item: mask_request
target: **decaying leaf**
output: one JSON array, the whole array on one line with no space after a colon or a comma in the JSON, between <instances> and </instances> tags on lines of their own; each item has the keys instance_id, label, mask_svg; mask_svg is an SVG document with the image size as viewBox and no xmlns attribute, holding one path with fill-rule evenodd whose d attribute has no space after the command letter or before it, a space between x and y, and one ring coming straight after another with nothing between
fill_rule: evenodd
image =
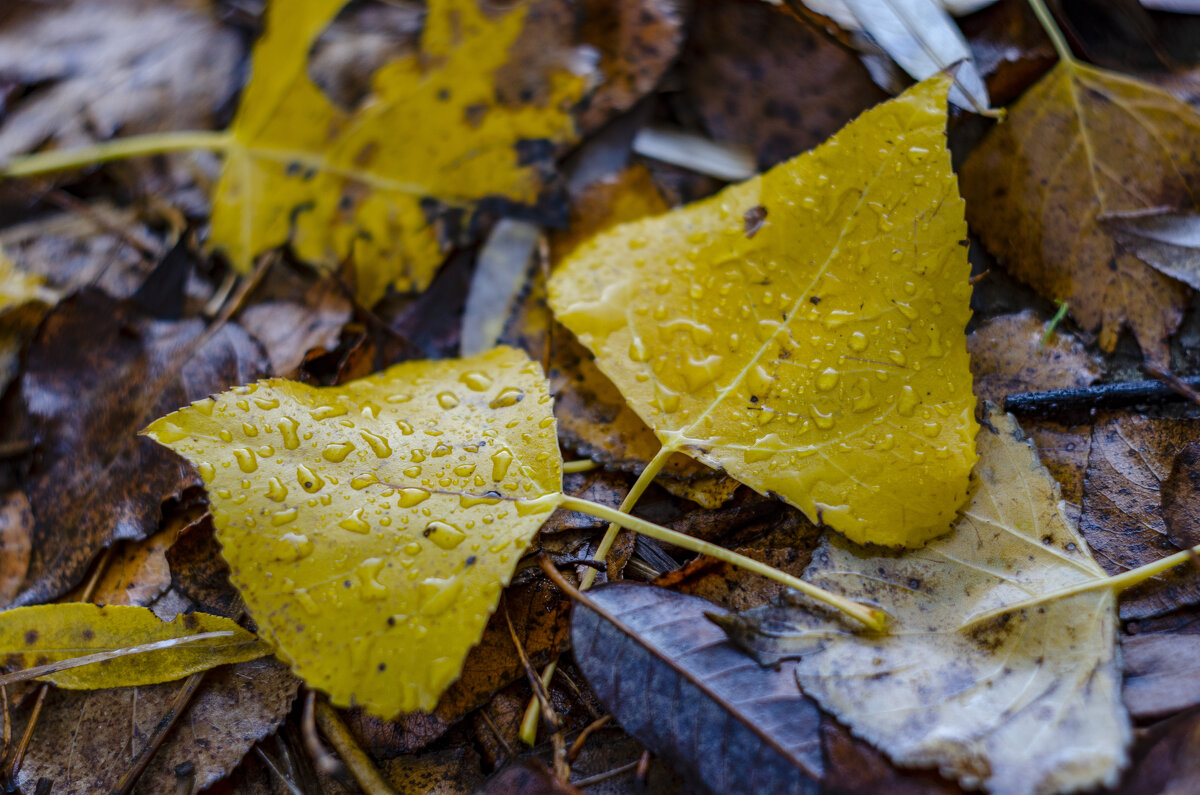
<instances>
[{"instance_id":1,"label":"decaying leaf","mask_svg":"<svg viewBox=\"0 0 1200 795\"><path fill-rule=\"evenodd\" d=\"M7 667L23 669L84 655L215 632L229 634L179 646L118 658L119 662L110 661L66 669L41 678L66 689L102 689L169 682L218 665L255 659L270 653L270 648L228 618L199 613L180 616L166 624L147 608L131 606L101 606L80 602L12 608L0 614L0 637Z\"/></svg>"},{"instance_id":2,"label":"decaying leaf","mask_svg":"<svg viewBox=\"0 0 1200 795\"><path fill-rule=\"evenodd\" d=\"M690 207L614 228L576 249L550 280L550 303L559 319L596 355L596 362L660 439L665 451L685 452L764 493L772 492L855 540L914 546L945 532L965 497L976 429L963 330L969 313L964 213L944 142L947 77L936 77L867 112L820 148Z\"/></svg>"},{"instance_id":3,"label":"decaying leaf","mask_svg":"<svg viewBox=\"0 0 1200 795\"><path fill-rule=\"evenodd\" d=\"M117 540L142 538L157 528L163 501L201 483L193 467L135 433L150 420L179 405L264 374L267 368L258 344L232 322L206 337L204 321L196 318L177 322L154 321L98 291L85 290L61 302L43 321L27 351L19 388L24 417L20 419L38 450L25 486L37 521L28 576L15 603L30 604L54 598L78 583L96 552Z\"/></svg>"},{"instance_id":4,"label":"decaying leaf","mask_svg":"<svg viewBox=\"0 0 1200 795\"><path fill-rule=\"evenodd\" d=\"M46 293L42 287L44 280L37 275L28 273L18 268L14 262L5 253L0 247L0 315L29 301L41 298Z\"/></svg>"},{"instance_id":5,"label":"decaying leaf","mask_svg":"<svg viewBox=\"0 0 1200 795\"><path fill-rule=\"evenodd\" d=\"M994 793L1063 792L1114 783L1126 759L1130 721L1121 704L1114 593L1103 588L986 619L984 615L1024 599L1105 577L1080 535L1061 512L1057 487L1011 417L992 413L979 433L980 462L975 472L976 490L952 534L917 551L897 554L862 548L827 535L806 578L854 598L885 604L891 618L889 635L872 637L854 633L798 605L761 608L721 622L764 663L801 655L796 676L803 691L902 766L935 766L967 787L982 786Z\"/></svg>"},{"instance_id":6,"label":"decaying leaf","mask_svg":"<svg viewBox=\"0 0 1200 795\"><path fill-rule=\"evenodd\" d=\"M590 592L590 601L605 612L601 614L580 602L572 615L572 642L575 659L598 697L627 731L685 775L693 786L710 792L815 792L823 767L818 729L821 715L812 703L795 689L795 663L783 663L778 670L764 670L738 652L718 628L703 620L706 613L720 610L706 600L651 587L619 583L603 586Z\"/></svg>"},{"instance_id":7,"label":"decaying leaf","mask_svg":"<svg viewBox=\"0 0 1200 795\"><path fill-rule=\"evenodd\" d=\"M1185 632L1153 632L1122 637L1121 647L1125 672L1122 694L1123 701L1133 718L1140 721L1163 717L1200 704L1200 634Z\"/></svg>"},{"instance_id":8,"label":"decaying leaf","mask_svg":"<svg viewBox=\"0 0 1200 795\"><path fill-rule=\"evenodd\" d=\"M760 0L729 0L725 2L697 4L695 24L685 52L687 92L709 133L718 141L750 147L760 167L767 168L821 143L861 112L886 98L854 55L810 26L778 11Z\"/></svg>"},{"instance_id":9,"label":"decaying leaf","mask_svg":"<svg viewBox=\"0 0 1200 795\"><path fill-rule=\"evenodd\" d=\"M343 296L330 278L316 282L297 299L281 299L264 301L249 307L239 315L239 324L263 344L271 363L271 373L276 376L293 377L309 352L314 349L331 350L337 346L340 333L351 317L350 301Z\"/></svg>"},{"instance_id":10,"label":"decaying leaf","mask_svg":"<svg viewBox=\"0 0 1200 795\"><path fill-rule=\"evenodd\" d=\"M307 76L308 52L314 40L340 10L346 0L297 0L269 4L264 33L253 53L256 65L231 128L226 164L215 193L212 238L240 270L248 271L255 255L289 241L301 259L333 270L349 258L356 266L358 298L366 306L376 302L390 285L403 290L427 287L442 257L428 214L440 202L464 208L487 196L502 196L517 202L535 204L556 149L575 135L570 109L582 97L588 82L566 63L533 64L543 70L534 76L546 89L535 105L508 99L499 82L509 51L538 7L525 3L501 12L485 10L474 0L435 0L429 3L419 54L393 61L376 72L370 98L354 112L334 105Z\"/></svg>"},{"instance_id":11,"label":"decaying leaf","mask_svg":"<svg viewBox=\"0 0 1200 795\"><path fill-rule=\"evenodd\" d=\"M468 650L478 641L522 551L561 496L561 462L545 380L537 365L516 350L501 348L473 359L406 363L344 386L323 389L281 380L264 381L207 399L155 422L145 433L195 462L209 492L223 554L261 632L307 683L328 691L336 704L357 704L384 718L415 709L429 710L458 674Z\"/></svg>"},{"instance_id":12,"label":"decaying leaf","mask_svg":"<svg viewBox=\"0 0 1200 795\"><path fill-rule=\"evenodd\" d=\"M220 24L212 0L70 0L52 4L15 2L8 5L0 35L0 84L35 88L6 103L0 135L0 160L50 144L60 147L82 145L120 133L129 134L162 130L210 127L216 110L235 93L242 48L237 32Z\"/></svg>"},{"instance_id":13,"label":"decaying leaf","mask_svg":"<svg viewBox=\"0 0 1200 795\"><path fill-rule=\"evenodd\" d=\"M1099 357L1087 351L1083 344L1069 334L1055 331L1047 340L1047 325L1031 309L1018 313L999 316L987 320L968 336L967 341L975 393L980 399L1001 403L1008 394L1023 392L1089 386L1104 373Z\"/></svg>"},{"instance_id":14,"label":"decaying leaf","mask_svg":"<svg viewBox=\"0 0 1200 795\"><path fill-rule=\"evenodd\" d=\"M1084 488L1080 530L1100 564L1113 575L1180 551L1169 536L1162 509L1162 485L1170 473L1176 453L1200 435L1200 420L1157 418L1123 414L1094 425ZM1135 619L1162 614L1184 605L1200 603L1200 575L1194 567L1182 565L1122 594L1119 611L1123 619Z\"/></svg>"},{"instance_id":15,"label":"decaying leaf","mask_svg":"<svg viewBox=\"0 0 1200 795\"><path fill-rule=\"evenodd\" d=\"M1170 472L1160 489L1163 524L1168 537L1177 548L1186 549L1200 544L1200 442L1191 441L1175 454Z\"/></svg>"},{"instance_id":16,"label":"decaying leaf","mask_svg":"<svg viewBox=\"0 0 1200 795\"><path fill-rule=\"evenodd\" d=\"M51 690L16 780L24 791L34 792L42 779L52 782L51 791L68 795L110 792L165 719L182 682L84 692ZM286 716L299 683L279 661L266 657L210 671L134 788L133 793L198 793L224 777L259 739L272 732ZM178 781L190 778L190 785L178 790Z\"/></svg>"},{"instance_id":17,"label":"decaying leaf","mask_svg":"<svg viewBox=\"0 0 1200 795\"><path fill-rule=\"evenodd\" d=\"M28 571L34 527L34 519L28 499L22 492L0 493L0 607L7 606L19 591Z\"/></svg>"},{"instance_id":18,"label":"decaying leaf","mask_svg":"<svg viewBox=\"0 0 1200 795\"><path fill-rule=\"evenodd\" d=\"M1191 107L1149 84L1071 60L1061 62L1012 107L1007 121L997 126L967 160L961 175L971 226L1013 274L1046 295L1068 302L1072 315L1088 330L1099 330L1101 348L1112 351L1122 325L1129 325L1146 355L1165 362L1165 340L1180 323L1185 298L1182 286L1141 262L1116 241L1104 219L1170 210L1194 210L1200 183L1200 116Z\"/></svg>"}]
</instances>

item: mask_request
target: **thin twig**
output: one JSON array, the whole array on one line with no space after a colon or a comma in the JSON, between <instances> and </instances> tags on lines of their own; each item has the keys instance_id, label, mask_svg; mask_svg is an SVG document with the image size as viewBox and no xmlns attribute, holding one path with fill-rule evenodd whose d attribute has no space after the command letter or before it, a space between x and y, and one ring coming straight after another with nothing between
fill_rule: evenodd
<instances>
[{"instance_id":1,"label":"thin twig","mask_svg":"<svg viewBox=\"0 0 1200 795\"><path fill-rule=\"evenodd\" d=\"M120 778L113 790L120 795L128 795L140 779L148 765L199 689L207 672L201 671L189 676L181 688L177 691L168 711L155 727L154 733L147 744L138 752L131 765Z\"/></svg>"},{"instance_id":2,"label":"thin twig","mask_svg":"<svg viewBox=\"0 0 1200 795\"><path fill-rule=\"evenodd\" d=\"M567 753L567 758L569 762L573 763L581 752L585 743L592 733L601 728L611 721L612 715L604 715L591 723L580 732L570 747Z\"/></svg>"},{"instance_id":3,"label":"thin twig","mask_svg":"<svg viewBox=\"0 0 1200 795\"><path fill-rule=\"evenodd\" d=\"M1140 405L1156 405L1180 401L1184 397L1176 390L1159 381L1132 381L1097 385L1086 387L1011 394L1005 398L1004 406L1006 411L1019 415L1042 419L1085 420L1095 411L1124 409ZM1200 387L1200 377L1192 376L1178 379L1181 383L1193 388Z\"/></svg>"},{"instance_id":4,"label":"thin twig","mask_svg":"<svg viewBox=\"0 0 1200 795\"><path fill-rule=\"evenodd\" d=\"M514 752L490 715L486 707L480 710L479 714L502 747L507 757L512 759Z\"/></svg>"},{"instance_id":5,"label":"thin twig","mask_svg":"<svg viewBox=\"0 0 1200 795\"><path fill-rule=\"evenodd\" d=\"M303 741L310 757L314 762L319 773L328 776L332 776L340 772L343 768L341 762L322 745L317 733L314 707L316 692L309 688L305 698L301 728Z\"/></svg>"},{"instance_id":6,"label":"thin twig","mask_svg":"<svg viewBox=\"0 0 1200 795\"><path fill-rule=\"evenodd\" d=\"M581 788L593 785L623 774L637 770L641 760L638 760L608 771L581 779L570 783L577 788Z\"/></svg>"},{"instance_id":7,"label":"thin twig","mask_svg":"<svg viewBox=\"0 0 1200 795\"><path fill-rule=\"evenodd\" d=\"M1180 377L1165 367L1155 362L1145 362L1142 367L1144 372L1163 383L1171 389L1194 404L1200 405L1200 393Z\"/></svg>"},{"instance_id":8,"label":"thin twig","mask_svg":"<svg viewBox=\"0 0 1200 795\"><path fill-rule=\"evenodd\" d=\"M362 789L369 795L393 795L394 791L378 771L368 756L358 745L353 736L330 705L324 699L315 703L316 719L322 732L334 747Z\"/></svg>"},{"instance_id":9,"label":"thin twig","mask_svg":"<svg viewBox=\"0 0 1200 795\"><path fill-rule=\"evenodd\" d=\"M255 745L254 749L257 754L270 771L292 795L304 795L291 780L286 777L283 773L258 745Z\"/></svg>"}]
</instances>

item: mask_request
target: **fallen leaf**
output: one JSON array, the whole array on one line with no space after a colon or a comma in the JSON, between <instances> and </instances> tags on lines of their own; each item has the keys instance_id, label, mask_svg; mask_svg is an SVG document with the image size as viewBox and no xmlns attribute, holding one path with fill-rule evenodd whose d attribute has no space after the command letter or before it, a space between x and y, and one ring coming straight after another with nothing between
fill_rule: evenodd
<instances>
[{"instance_id":1,"label":"fallen leaf","mask_svg":"<svg viewBox=\"0 0 1200 795\"><path fill-rule=\"evenodd\" d=\"M986 321L968 336L967 342L975 394L982 400L988 400L1001 404L1007 394L1089 386L1104 374L1100 357L1091 353L1072 335L1059 331L1048 334L1047 325L1030 309L1019 313L997 316Z\"/></svg>"},{"instance_id":2,"label":"fallen leaf","mask_svg":"<svg viewBox=\"0 0 1200 795\"><path fill-rule=\"evenodd\" d=\"M968 788L982 787L993 793L1063 792L1116 783L1131 735L1128 717L1120 703L1120 673L1115 639L1116 599L1105 587L1006 614L993 612L1025 599L1105 577L1103 569L1091 558L1084 541L1060 510L1057 487L1010 416L992 413L979 433L980 462L975 472L976 488L952 534L917 551L896 553L855 546L828 535L816 553L805 578L854 598L887 605L890 633L882 637L856 634L795 602L788 606L761 608L724 621L728 632L766 664L802 654L795 673L801 689L851 729L903 766L936 767Z\"/></svg>"},{"instance_id":3,"label":"fallen leaf","mask_svg":"<svg viewBox=\"0 0 1200 795\"><path fill-rule=\"evenodd\" d=\"M1182 286L1139 261L1116 240L1103 219L1195 207L1193 196L1200 190L1200 116L1186 104L1148 84L1071 60L1061 62L1011 107L1007 121L997 126L969 156L961 173L971 227L1014 275L1047 296L1068 302L1071 314L1088 330L1099 330L1101 348L1112 352L1123 324L1130 327L1147 357L1166 362L1165 339L1178 327L1186 300Z\"/></svg>"},{"instance_id":4,"label":"fallen leaf","mask_svg":"<svg viewBox=\"0 0 1200 795\"><path fill-rule=\"evenodd\" d=\"M384 718L415 709L429 710L458 674L469 649L477 642L523 550L561 497L561 463L546 384L537 366L516 350L501 348L473 359L406 363L344 386L322 389L283 380L267 380L201 401L155 422L145 433L195 462L209 492L217 534L237 585L261 631L308 684L328 692L337 705L357 704Z\"/></svg>"},{"instance_id":5,"label":"fallen leaf","mask_svg":"<svg viewBox=\"0 0 1200 795\"><path fill-rule=\"evenodd\" d=\"M598 587L587 594L601 612L582 602L575 607L572 619L572 643L575 660L603 704L628 732L686 776L694 787L713 792L816 792L823 765L818 731L820 716L815 706L795 689L795 663L783 663L778 670L764 670L740 653L718 628L703 620L706 614L721 611L706 600L651 587L619 583Z\"/></svg>"},{"instance_id":6,"label":"fallen leaf","mask_svg":"<svg viewBox=\"0 0 1200 795\"><path fill-rule=\"evenodd\" d=\"M297 300L284 299L264 301L250 306L239 315L239 324L262 343L270 360L272 374L285 377L294 377L310 351L316 349L332 350L337 347L340 334L351 318L351 304L327 278L316 282Z\"/></svg>"},{"instance_id":7,"label":"fallen leaf","mask_svg":"<svg viewBox=\"0 0 1200 795\"><path fill-rule=\"evenodd\" d=\"M269 656L210 671L132 791L136 793L199 793L225 776L258 740L273 732L286 716L299 684L284 665ZM32 793L43 779L51 782L54 793L88 795L111 790L169 713L180 684L170 684L80 692L51 689L15 782L24 790ZM191 768L191 786L177 790L177 772L187 766Z\"/></svg>"},{"instance_id":8,"label":"fallen leaf","mask_svg":"<svg viewBox=\"0 0 1200 795\"><path fill-rule=\"evenodd\" d=\"M686 453L762 492L772 492L851 538L892 545L917 545L946 531L965 497L975 430L965 339L969 294L962 208L944 144L945 98L950 79L939 76L862 115L822 147L691 207L610 229L575 251L550 280L550 303L558 318L596 355L596 362L669 451ZM745 215L761 206L766 220L753 236L746 234ZM903 496L889 485L906 483Z\"/></svg>"},{"instance_id":9,"label":"fallen leaf","mask_svg":"<svg viewBox=\"0 0 1200 795\"><path fill-rule=\"evenodd\" d=\"M97 581L91 601L101 605L120 605L147 606L170 587L172 581L166 553L181 528L178 517L173 517L173 521L169 520L164 528L140 542L124 542L109 558Z\"/></svg>"},{"instance_id":10,"label":"fallen leaf","mask_svg":"<svg viewBox=\"0 0 1200 795\"><path fill-rule=\"evenodd\" d=\"M252 660L270 653L270 648L229 619L195 612L165 624L147 608L131 606L100 606L79 601L59 604L12 608L0 614L0 642L3 646L7 668L24 669L95 653L220 631L226 635L154 651L121 657L119 663L100 663L65 669L39 678L63 688L92 690L169 682L222 664Z\"/></svg>"},{"instance_id":11,"label":"fallen leaf","mask_svg":"<svg viewBox=\"0 0 1200 795\"><path fill-rule=\"evenodd\" d=\"M626 111L654 88L674 61L684 40L686 13L690 4L683 0L636 0L614 4L608 0L585 0L579 12L585 18L581 37L600 52L599 68L605 77L591 97L579 120L581 129L593 130L618 113Z\"/></svg>"},{"instance_id":12,"label":"fallen leaf","mask_svg":"<svg viewBox=\"0 0 1200 795\"><path fill-rule=\"evenodd\" d=\"M1175 454L1170 472L1160 489L1162 518L1167 536L1177 548L1186 549L1200 544L1200 528L1196 525L1200 516L1200 443L1190 441Z\"/></svg>"},{"instance_id":13,"label":"fallen leaf","mask_svg":"<svg viewBox=\"0 0 1200 795\"><path fill-rule=\"evenodd\" d=\"M1125 669L1122 699L1131 716L1136 720L1142 721L1164 717L1200 704L1200 635L1186 632L1158 632L1124 636L1121 643L1122 659Z\"/></svg>"},{"instance_id":14,"label":"fallen leaf","mask_svg":"<svg viewBox=\"0 0 1200 795\"><path fill-rule=\"evenodd\" d=\"M179 536L166 552L172 586L206 612L231 617L240 610L241 604L240 596L229 580L229 569L220 553L220 547L216 540L210 514L206 513L179 532Z\"/></svg>"},{"instance_id":15,"label":"fallen leaf","mask_svg":"<svg viewBox=\"0 0 1200 795\"><path fill-rule=\"evenodd\" d=\"M0 493L0 607L7 606L19 591L28 571L34 527L34 517L28 500L22 492Z\"/></svg>"},{"instance_id":16,"label":"fallen leaf","mask_svg":"<svg viewBox=\"0 0 1200 795\"><path fill-rule=\"evenodd\" d=\"M1123 414L1097 424L1093 430L1084 488L1080 530L1100 564L1112 575L1178 552L1168 535L1162 511L1162 486L1170 472L1176 452L1200 435L1200 420L1162 419ZM1183 565L1121 594L1120 614L1123 619L1138 619L1161 614L1185 605L1200 603L1200 576L1193 567Z\"/></svg>"},{"instance_id":17,"label":"fallen leaf","mask_svg":"<svg viewBox=\"0 0 1200 795\"><path fill-rule=\"evenodd\" d=\"M1156 270L1195 289L1200 289L1200 215L1193 212L1180 213L1160 212L1135 217L1111 219L1107 224L1107 228L1120 247Z\"/></svg>"},{"instance_id":18,"label":"fallen leaf","mask_svg":"<svg viewBox=\"0 0 1200 795\"><path fill-rule=\"evenodd\" d=\"M728 2L700 4L684 56L687 97L693 102L707 131L718 141L742 145L754 152L760 167L767 168L823 142L862 111L886 98L854 55L807 24L769 7L760 0L732 0Z\"/></svg>"},{"instance_id":19,"label":"fallen leaf","mask_svg":"<svg viewBox=\"0 0 1200 795\"><path fill-rule=\"evenodd\" d=\"M0 83L35 88L6 106L0 131L0 160L51 144L57 148L82 145L114 135L211 126L218 109L236 93L242 46L238 32L220 24L213 3L182 0L69 0L49 5L37 2L12 4L0 29Z\"/></svg>"},{"instance_id":20,"label":"fallen leaf","mask_svg":"<svg viewBox=\"0 0 1200 795\"><path fill-rule=\"evenodd\" d=\"M523 761L506 767L488 780L477 792L481 795L581 795L582 791L571 785L560 782L548 768L536 761Z\"/></svg>"},{"instance_id":21,"label":"fallen leaf","mask_svg":"<svg viewBox=\"0 0 1200 795\"><path fill-rule=\"evenodd\" d=\"M413 793L428 793L432 795L469 795L482 792L480 788L485 781L477 751L469 746L459 746L417 756L401 756L385 761L381 767L388 781L398 792Z\"/></svg>"},{"instance_id":22,"label":"fallen leaf","mask_svg":"<svg viewBox=\"0 0 1200 795\"><path fill-rule=\"evenodd\" d=\"M1015 99L1055 64L1056 58L1053 46L1034 15L1027 0L1000 0L986 8L957 22L969 42L978 69L985 79L992 101L998 105L1004 105Z\"/></svg>"},{"instance_id":23,"label":"fallen leaf","mask_svg":"<svg viewBox=\"0 0 1200 795\"><path fill-rule=\"evenodd\" d=\"M464 209L487 196L502 196L519 203L536 203L557 148L575 138L570 108L582 97L588 80L570 71L572 65L551 57L530 67L546 90L534 105L503 95L513 81L500 81L501 71L527 23L535 27L544 8L525 3L496 16L485 13L474 0L434 0L428 7L419 54L387 63L374 76L372 95L351 113L335 106L307 76L308 52L315 39L344 5L346 0L306 0L268 5L265 32L253 52L256 65L230 129L225 165L214 195L211 242L246 273L257 254L289 241L301 259L332 270L350 258L356 266L358 298L367 307L377 302L391 285L402 291L426 288L443 256L427 215L439 201ZM403 130L403 145L392 144L397 130Z\"/></svg>"},{"instance_id":24,"label":"fallen leaf","mask_svg":"<svg viewBox=\"0 0 1200 795\"><path fill-rule=\"evenodd\" d=\"M540 227L529 222L511 219L501 219L493 228L479 254L462 314L462 329L460 343L460 356L472 356L489 350L498 344L506 323L527 283L532 263L542 237Z\"/></svg>"},{"instance_id":25,"label":"fallen leaf","mask_svg":"<svg viewBox=\"0 0 1200 795\"><path fill-rule=\"evenodd\" d=\"M209 337L200 318L176 322L153 321L98 291L86 290L63 301L45 317L26 353L19 394L24 416L20 420L37 449L25 486L37 521L28 576L15 604L37 603L56 597L78 583L95 554L114 541L144 538L158 526L163 501L201 483L189 464L135 434L146 422L179 405L234 384L251 380L266 371L259 345L235 324L226 324Z\"/></svg>"},{"instance_id":26,"label":"fallen leaf","mask_svg":"<svg viewBox=\"0 0 1200 795\"><path fill-rule=\"evenodd\" d=\"M851 732L831 718L823 715L821 727L822 746L826 761L827 774L822 783L822 791L839 795L855 795L859 793L876 792L892 795L962 795L962 789L931 771L897 767L883 754L866 742L853 736Z\"/></svg>"},{"instance_id":27,"label":"fallen leaf","mask_svg":"<svg viewBox=\"0 0 1200 795\"><path fill-rule=\"evenodd\" d=\"M1200 745L1200 712L1193 711L1151 727L1146 733L1146 741L1122 783L1120 791L1128 795L1185 795L1200 788L1200 756L1196 753Z\"/></svg>"}]
</instances>

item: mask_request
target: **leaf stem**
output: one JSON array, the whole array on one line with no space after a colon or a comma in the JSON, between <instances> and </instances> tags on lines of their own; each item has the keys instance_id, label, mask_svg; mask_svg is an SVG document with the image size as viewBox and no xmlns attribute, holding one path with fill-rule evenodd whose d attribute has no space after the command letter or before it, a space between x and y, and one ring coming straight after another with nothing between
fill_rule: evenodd
<instances>
[{"instance_id":1,"label":"leaf stem","mask_svg":"<svg viewBox=\"0 0 1200 795\"><path fill-rule=\"evenodd\" d=\"M333 708L322 699L316 703L315 717L320 728L337 752L363 791L369 795L395 795L395 791L379 772L366 752L359 746L354 737Z\"/></svg>"},{"instance_id":2,"label":"leaf stem","mask_svg":"<svg viewBox=\"0 0 1200 795\"><path fill-rule=\"evenodd\" d=\"M664 445L642 471L622 502L619 509L622 516L626 516L663 467L666 461L675 450ZM596 561L604 561L616 539L619 529L623 526L620 522L612 520L593 557ZM594 569L589 569L583 576L580 589L586 591L594 582L598 572Z\"/></svg>"},{"instance_id":3,"label":"leaf stem","mask_svg":"<svg viewBox=\"0 0 1200 795\"><path fill-rule=\"evenodd\" d=\"M1064 62L1073 64L1077 61L1053 16L1045 4L1044 0L1028 0L1030 7L1049 38L1060 59Z\"/></svg>"},{"instance_id":4,"label":"leaf stem","mask_svg":"<svg viewBox=\"0 0 1200 795\"><path fill-rule=\"evenodd\" d=\"M563 463L562 470L564 474L579 473L590 471L599 467L598 463L590 459L582 459Z\"/></svg>"},{"instance_id":5,"label":"leaf stem","mask_svg":"<svg viewBox=\"0 0 1200 795\"><path fill-rule=\"evenodd\" d=\"M0 176L13 178L33 176L137 156L150 155L189 150L209 150L222 151L230 147L235 137L227 131L181 131L159 133L121 138L84 147L64 150L53 150L13 158L0 166Z\"/></svg>"},{"instance_id":6,"label":"leaf stem","mask_svg":"<svg viewBox=\"0 0 1200 795\"><path fill-rule=\"evenodd\" d=\"M561 507L597 517L663 542L709 556L763 576L797 590L854 618L870 629L881 632L886 630L886 614L879 610L833 593L767 565L724 548L666 528L592 501L564 495Z\"/></svg>"},{"instance_id":7,"label":"leaf stem","mask_svg":"<svg viewBox=\"0 0 1200 795\"><path fill-rule=\"evenodd\" d=\"M1114 594L1128 589L1200 555L1200 545L1193 547L1116 575L1101 577L989 610L974 617L959 627L961 630L1005 614L1038 606L1053 601L1099 590L1111 590Z\"/></svg>"}]
</instances>

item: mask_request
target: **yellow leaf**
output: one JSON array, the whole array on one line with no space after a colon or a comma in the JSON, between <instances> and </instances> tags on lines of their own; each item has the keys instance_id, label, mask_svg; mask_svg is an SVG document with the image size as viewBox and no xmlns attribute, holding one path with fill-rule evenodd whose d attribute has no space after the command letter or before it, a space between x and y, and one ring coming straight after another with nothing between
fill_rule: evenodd
<instances>
[{"instance_id":1,"label":"yellow leaf","mask_svg":"<svg viewBox=\"0 0 1200 795\"><path fill-rule=\"evenodd\" d=\"M1063 60L1015 103L1006 122L997 126L967 160L961 172L972 225L989 249L1004 259L1005 268L1044 294L1068 302L1070 312L1086 329L1099 331L1100 347L1111 352L1123 325L1129 326L1146 354L1165 362L1167 337L1179 326L1187 300L1184 287L1140 261L1114 238L1113 219L1175 210L1196 211L1200 180L1200 115L1185 103L1144 82L1070 60Z\"/></svg>"},{"instance_id":2,"label":"yellow leaf","mask_svg":"<svg viewBox=\"0 0 1200 795\"><path fill-rule=\"evenodd\" d=\"M227 632L232 634L147 653L128 655L104 662L59 671L40 678L68 689L99 689L153 684L175 680L219 665L256 659L272 652L268 646L227 618L201 613L178 616L166 624L147 608L131 606L106 606L77 602L13 608L0 613L0 651L9 667L23 669L100 652L214 632Z\"/></svg>"},{"instance_id":3,"label":"yellow leaf","mask_svg":"<svg viewBox=\"0 0 1200 795\"><path fill-rule=\"evenodd\" d=\"M214 199L212 240L245 272L256 254L290 241L301 259L332 269L350 259L356 266L359 300L368 306L381 298L389 284L403 290L425 288L442 258L422 205L428 198L463 207L485 196L500 195L519 202L534 202L542 185L537 163L525 163L517 151L520 141L567 142L576 134L569 108L583 96L586 79L561 70L551 75L547 100L541 106L504 104L496 96L497 75L524 26L527 3L501 13L484 13L474 0L430 0L419 54L386 64L375 74L371 99L353 113L334 106L307 76L308 54L316 38L345 4L345 0L278 0L269 4L265 31L254 52L255 69L231 128L225 166Z\"/></svg>"},{"instance_id":4,"label":"yellow leaf","mask_svg":"<svg viewBox=\"0 0 1200 795\"><path fill-rule=\"evenodd\" d=\"M158 420L145 433L193 461L206 483L224 556L260 631L308 684L326 690L337 705L361 705L387 719L402 711L432 708L445 688L458 677L465 654L478 640L522 552L561 496L561 465L550 398L541 369L518 350L501 348L470 359L405 363L339 387L317 388L276 378L229 391Z\"/></svg>"},{"instance_id":5,"label":"yellow leaf","mask_svg":"<svg viewBox=\"0 0 1200 795\"><path fill-rule=\"evenodd\" d=\"M823 146L702 202L650 219L624 224L577 248L550 281L550 302L558 317L595 355L596 361L668 450L685 452L762 492L775 494L856 541L912 547L947 531L966 495L977 429L964 332L970 309L964 214L944 140L949 78L940 75L865 113Z\"/></svg>"}]
</instances>

